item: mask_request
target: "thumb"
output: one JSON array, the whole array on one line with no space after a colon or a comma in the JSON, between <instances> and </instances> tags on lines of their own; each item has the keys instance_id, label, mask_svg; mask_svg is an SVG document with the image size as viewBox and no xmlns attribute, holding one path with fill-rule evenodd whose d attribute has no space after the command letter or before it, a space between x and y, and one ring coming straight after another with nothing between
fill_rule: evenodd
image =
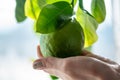
<instances>
[{"instance_id":1,"label":"thumb","mask_svg":"<svg viewBox=\"0 0 120 80\"><path fill-rule=\"evenodd\" d=\"M59 65L61 61L61 59L53 57L46 57L48 58L43 58L35 60L33 63L33 68L38 70L51 69L58 69L59 67Z\"/></svg>"},{"instance_id":2,"label":"thumb","mask_svg":"<svg viewBox=\"0 0 120 80\"><path fill-rule=\"evenodd\" d=\"M66 78L66 74L64 72L65 68L64 70L65 62L64 64L64 59L52 57L48 57L46 58L42 58L35 61L34 60L33 67L33 68L39 70L43 70L48 73L55 76L62 78L60 79L68 80ZM68 77L68 76L67 75L67 77Z\"/></svg>"}]
</instances>

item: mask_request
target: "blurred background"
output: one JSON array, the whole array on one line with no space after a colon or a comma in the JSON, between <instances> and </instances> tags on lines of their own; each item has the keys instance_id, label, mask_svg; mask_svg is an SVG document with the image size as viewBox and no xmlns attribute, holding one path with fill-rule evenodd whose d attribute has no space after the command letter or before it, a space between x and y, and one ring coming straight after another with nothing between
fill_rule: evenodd
<instances>
[{"instance_id":1,"label":"blurred background","mask_svg":"<svg viewBox=\"0 0 120 80\"><path fill-rule=\"evenodd\" d=\"M39 43L39 40L33 30L33 21L29 19L27 19L23 22L18 24L15 18L15 8L16 4L15 0L3 0L0 4L0 80L50 80L48 74L42 71L39 71L33 70L32 65L32 60L37 58L36 51L36 47ZM120 63L120 36L119 38L120 32L120 22L119 24L120 18L120 0L105 0L106 7L107 13L106 20L101 24L99 26L97 33L99 37L98 41L93 45L92 52L99 55L106 57ZM85 8L89 8L91 0L85 0L83 1L87 1L88 4L85 4Z\"/></svg>"}]
</instances>

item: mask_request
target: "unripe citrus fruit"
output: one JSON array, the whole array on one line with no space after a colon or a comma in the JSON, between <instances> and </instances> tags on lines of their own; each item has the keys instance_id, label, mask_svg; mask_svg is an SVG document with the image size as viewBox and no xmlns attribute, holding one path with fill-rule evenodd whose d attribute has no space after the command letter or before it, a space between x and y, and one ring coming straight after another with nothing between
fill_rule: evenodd
<instances>
[{"instance_id":1,"label":"unripe citrus fruit","mask_svg":"<svg viewBox=\"0 0 120 80\"><path fill-rule=\"evenodd\" d=\"M84 46L84 35L81 25L75 20L77 19L72 19L70 20L62 26L62 28L54 32L46 34L41 34L40 37L40 45L41 51L44 57L52 56L57 57L63 58L72 56L76 56L80 55L82 50Z\"/></svg>"}]
</instances>

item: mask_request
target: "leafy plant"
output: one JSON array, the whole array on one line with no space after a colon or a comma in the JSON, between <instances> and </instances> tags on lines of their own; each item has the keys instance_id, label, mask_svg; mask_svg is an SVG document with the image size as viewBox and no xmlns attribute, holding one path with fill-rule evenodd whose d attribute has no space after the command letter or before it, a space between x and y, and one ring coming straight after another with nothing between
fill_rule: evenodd
<instances>
[{"instance_id":1,"label":"leafy plant","mask_svg":"<svg viewBox=\"0 0 120 80\"><path fill-rule=\"evenodd\" d=\"M78 55L81 51L84 44L84 48L88 47L92 45L97 41L98 37L96 31L100 23L101 23L105 20L106 14L106 10L104 0L92 0L91 3L91 13L87 11L84 7L83 2L83 0L25 0L16 0L17 5L16 6L16 20L19 22L25 21L26 17L32 18L35 24L35 32L41 34L41 38L40 42L43 48L41 48L43 52L44 54L45 52L46 57L48 56L63 57L76 56L76 54ZM58 77L52 76L50 77L54 80L58 79L56 78ZM69 51L73 52L69 54L68 53ZM58 54L60 53L66 53L64 54ZM62 46L63 48L60 47ZM78 44L79 42L79 46ZM65 31L67 32L64 32ZM58 41L59 40L61 41ZM78 49L79 48L81 49Z\"/></svg>"},{"instance_id":2,"label":"leafy plant","mask_svg":"<svg viewBox=\"0 0 120 80\"><path fill-rule=\"evenodd\" d=\"M16 6L16 20L19 22L21 22L25 20L26 18L26 16L34 20L36 25L35 24L35 28L36 32L41 33L47 33L55 31L58 29L59 29L60 26L57 26L63 23L64 23L65 20L69 18L68 17L75 15L75 17L80 24L81 24L84 31L85 39L85 47L89 47L90 46L97 41L98 37L96 33L96 32L98 25L104 21L106 14L106 10L104 0L92 0L91 5L91 10L92 14L91 14L86 10L84 9L83 2L82 0L25 0L16 0L17 5ZM75 13L74 8L77 5L75 4L79 4L79 6L77 6L77 10ZM56 23L57 20L61 20L59 19L64 20L59 23ZM62 3L58 3L58 4L55 2L60 2L63 1ZM47 26L48 25L50 26Z\"/></svg>"}]
</instances>

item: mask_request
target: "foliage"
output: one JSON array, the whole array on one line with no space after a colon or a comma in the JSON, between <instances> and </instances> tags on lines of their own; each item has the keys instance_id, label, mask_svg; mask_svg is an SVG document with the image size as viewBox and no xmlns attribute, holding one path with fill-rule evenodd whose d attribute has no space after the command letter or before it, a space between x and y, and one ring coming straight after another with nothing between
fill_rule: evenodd
<instances>
[{"instance_id":1,"label":"foliage","mask_svg":"<svg viewBox=\"0 0 120 80\"><path fill-rule=\"evenodd\" d=\"M19 22L21 22L25 20L26 18L26 16L34 20L35 24L35 31L38 33L44 34L53 32L59 29L60 29L61 25L64 25L69 18L75 16L75 17L82 27L84 32L85 38L85 47L91 46L91 45L97 41L98 37L96 33L96 29L97 30L99 24L102 23L105 19L106 14L106 10L104 0L92 0L91 5L91 10L92 14L91 14L86 10L84 9L83 2L82 0L25 0L16 0L17 5L16 6L16 20ZM77 4L80 6L77 6L77 11L75 12L74 8L76 5Z\"/></svg>"}]
</instances>

